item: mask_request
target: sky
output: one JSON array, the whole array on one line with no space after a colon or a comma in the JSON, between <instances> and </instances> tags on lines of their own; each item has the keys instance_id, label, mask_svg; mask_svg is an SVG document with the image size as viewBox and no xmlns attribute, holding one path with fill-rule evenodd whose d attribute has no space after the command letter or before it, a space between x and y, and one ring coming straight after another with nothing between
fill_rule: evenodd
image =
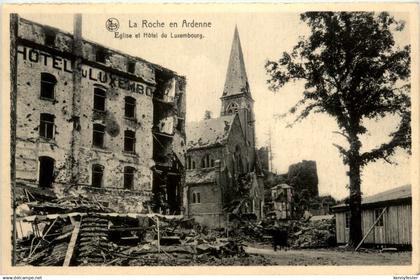
<instances>
[{"instance_id":1,"label":"sky","mask_svg":"<svg viewBox=\"0 0 420 280\"><path fill-rule=\"evenodd\" d=\"M348 195L348 178L346 174L347 169L332 143L344 143L342 137L332 132L338 129L335 120L323 114L312 115L291 128L286 127L292 118L279 119L275 116L284 113L302 97L303 82L291 83L274 93L269 90L266 82L268 78L264 69L265 61L278 59L284 51L290 51L297 42L300 36L308 36L309 31L305 23L300 22L299 14L287 12L251 13L197 13L193 14L169 13L156 13L106 14L98 10L96 14L83 14L83 37L106 46L147 60L173 70L187 78L187 121L196 121L203 118L205 110L210 110L216 118L220 113L220 98L222 94L235 24L238 28L250 87L255 106L257 146L269 145L268 136L271 130L272 166L277 173L286 173L289 165L304 160L315 160L317 164L320 195L328 194L340 200ZM369 165L364 169L362 177L362 191L364 195L370 195L402 185L410 182L410 157L404 151L398 151L392 160L397 164L393 165L380 161ZM367 124L370 131L362 141L367 148L373 148L387 139L386 135L394 129L397 123L394 118L387 118L379 122L371 121ZM164 32L168 34L167 39L115 39L113 33L105 29L105 22L110 16L118 19L120 23L119 31L127 33ZM71 33L73 14L21 14L22 17L58 28ZM211 22L211 28L129 28L129 21L140 23L144 20L165 22L167 27L171 21L181 23L185 19L189 21ZM200 33L204 35L203 39L185 39L169 38L171 33ZM404 45L409 43L409 31L396 33L397 44ZM396 18L407 20L406 14L395 14Z\"/></svg>"}]
</instances>

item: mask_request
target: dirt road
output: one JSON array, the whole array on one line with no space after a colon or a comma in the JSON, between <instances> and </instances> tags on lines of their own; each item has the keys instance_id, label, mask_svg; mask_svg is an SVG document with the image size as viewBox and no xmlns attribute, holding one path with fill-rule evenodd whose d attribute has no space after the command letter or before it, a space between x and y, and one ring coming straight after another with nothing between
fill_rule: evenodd
<instances>
[{"instance_id":1,"label":"dirt road","mask_svg":"<svg viewBox=\"0 0 420 280\"><path fill-rule=\"evenodd\" d=\"M330 249L309 249L280 251L274 252L272 248L267 247L259 248L249 246L244 249L249 254L263 255L269 258L273 262L278 265L411 265L411 252L382 253L378 251L358 252Z\"/></svg>"}]
</instances>

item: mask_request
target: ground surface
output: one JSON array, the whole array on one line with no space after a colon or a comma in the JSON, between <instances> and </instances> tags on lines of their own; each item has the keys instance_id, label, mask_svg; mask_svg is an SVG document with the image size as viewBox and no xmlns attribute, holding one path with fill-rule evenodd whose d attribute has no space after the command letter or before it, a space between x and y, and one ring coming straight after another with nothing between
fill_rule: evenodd
<instances>
[{"instance_id":1,"label":"ground surface","mask_svg":"<svg viewBox=\"0 0 420 280\"><path fill-rule=\"evenodd\" d=\"M411 265L411 252L395 252L391 253L387 252L382 253L378 250L371 250L363 252L357 252L334 249L317 249L283 250L274 252L273 249L268 246L246 246L245 251L250 254L260 255L264 256L276 265Z\"/></svg>"}]
</instances>

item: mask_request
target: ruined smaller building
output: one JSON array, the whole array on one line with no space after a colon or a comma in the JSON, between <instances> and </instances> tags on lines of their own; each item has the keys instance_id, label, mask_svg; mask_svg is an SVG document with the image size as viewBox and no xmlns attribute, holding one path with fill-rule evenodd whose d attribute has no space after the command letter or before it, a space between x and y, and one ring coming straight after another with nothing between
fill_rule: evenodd
<instances>
[{"instance_id":1,"label":"ruined smaller building","mask_svg":"<svg viewBox=\"0 0 420 280\"><path fill-rule=\"evenodd\" d=\"M265 202L269 207L270 205L270 210L269 214L273 214L276 218L281 220L292 219L294 214L293 207L293 187L286 184L280 184L271 188L271 193L270 200Z\"/></svg>"}]
</instances>

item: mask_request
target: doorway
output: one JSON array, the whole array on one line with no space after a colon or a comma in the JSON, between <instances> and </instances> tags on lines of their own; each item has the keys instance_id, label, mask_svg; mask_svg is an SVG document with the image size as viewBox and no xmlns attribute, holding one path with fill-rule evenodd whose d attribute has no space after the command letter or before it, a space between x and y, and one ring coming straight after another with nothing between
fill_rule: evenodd
<instances>
[{"instance_id":1,"label":"doorway","mask_svg":"<svg viewBox=\"0 0 420 280\"><path fill-rule=\"evenodd\" d=\"M54 162L55 162L53 158L45 156L41 156L43 157L39 157L39 186L43 188L51 188L54 180Z\"/></svg>"}]
</instances>

